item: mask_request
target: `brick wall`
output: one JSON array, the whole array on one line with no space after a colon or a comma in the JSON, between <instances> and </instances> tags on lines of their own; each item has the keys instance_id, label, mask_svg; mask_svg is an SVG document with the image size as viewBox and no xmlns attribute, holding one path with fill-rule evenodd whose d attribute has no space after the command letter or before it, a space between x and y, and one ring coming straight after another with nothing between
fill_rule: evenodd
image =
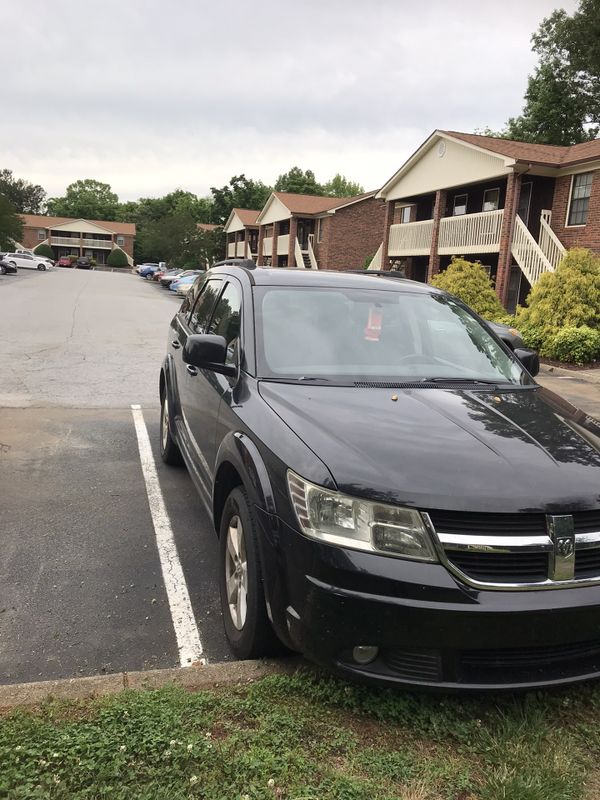
<instances>
[{"instance_id":1,"label":"brick wall","mask_svg":"<svg viewBox=\"0 0 600 800\"><path fill-rule=\"evenodd\" d=\"M38 230L42 230L42 228L34 227L25 227L23 233L23 238L22 243L25 249L33 249L38 246L41 242L38 237ZM45 232L47 233L47 229Z\"/></svg>"},{"instance_id":2,"label":"brick wall","mask_svg":"<svg viewBox=\"0 0 600 800\"><path fill-rule=\"evenodd\" d=\"M565 225L571 187L571 175L561 176L556 179L552 210L552 227L558 237L566 248L579 247L588 248L600 254L600 170L595 170L592 183L587 222L585 226L569 227Z\"/></svg>"},{"instance_id":3,"label":"brick wall","mask_svg":"<svg viewBox=\"0 0 600 800\"><path fill-rule=\"evenodd\" d=\"M362 268L367 257L375 254L383 239L386 211L384 201L374 198L370 198L341 209L326 219L323 240L319 246L319 268L334 270L357 269Z\"/></svg>"}]
</instances>

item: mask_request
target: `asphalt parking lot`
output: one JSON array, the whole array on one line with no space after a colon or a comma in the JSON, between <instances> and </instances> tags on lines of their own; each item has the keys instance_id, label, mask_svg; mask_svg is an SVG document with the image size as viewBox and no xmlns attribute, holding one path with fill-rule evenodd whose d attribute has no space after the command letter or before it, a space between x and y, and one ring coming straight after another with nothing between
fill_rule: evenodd
<instances>
[{"instance_id":1,"label":"asphalt parking lot","mask_svg":"<svg viewBox=\"0 0 600 800\"><path fill-rule=\"evenodd\" d=\"M205 510L184 468L163 466L158 453L159 408L157 386L169 321L181 301L163 289L134 275L57 269L44 273L21 271L15 276L0 276L0 629L0 684L175 666L195 661L219 662L233 658L223 635L217 581L217 541ZM545 374L539 380L600 419L600 384ZM147 433L161 501L161 529L157 530L155 500L148 482L148 458L144 454L139 432Z\"/></svg>"},{"instance_id":2,"label":"asphalt parking lot","mask_svg":"<svg viewBox=\"0 0 600 800\"><path fill-rule=\"evenodd\" d=\"M222 632L216 572L216 536L185 470L163 466L157 451L159 416L157 381L169 321L181 301L168 292L133 275L58 269L45 273L21 271L15 276L0 276L0 542L0 683L6 683L173 666L183 663L176 634L178 606L166 589L140 458L132 407L139 404L153 452L157 475L202 648L200 657L212 663L232 658Z\"/></svg>"}]
</instances>

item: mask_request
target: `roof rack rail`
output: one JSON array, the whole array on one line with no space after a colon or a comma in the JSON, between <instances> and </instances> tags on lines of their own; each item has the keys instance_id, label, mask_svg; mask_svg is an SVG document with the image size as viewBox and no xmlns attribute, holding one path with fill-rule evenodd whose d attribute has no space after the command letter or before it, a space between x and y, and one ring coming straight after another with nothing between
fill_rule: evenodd
<instances>
[{"instance_id":1,"label":"roof rack rail","mask_svg":"<svg viewBox=\"0 0 600 800\"><path fill-rule=\"evenodd\" d=\"M253 270L257 268L256 264L253 260L249 259L241 258L229 258L218 261L211 265L211 269L216 267L223 266L236 266L244 268L244 269Z\"/></svg>"}]
</instances>

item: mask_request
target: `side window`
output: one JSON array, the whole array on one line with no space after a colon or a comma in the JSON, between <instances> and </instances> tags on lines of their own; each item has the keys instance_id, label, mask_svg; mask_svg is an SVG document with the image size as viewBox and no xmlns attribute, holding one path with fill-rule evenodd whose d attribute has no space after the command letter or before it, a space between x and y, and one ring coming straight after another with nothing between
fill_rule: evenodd
<instances>
[{"instance_id":1,"label":"side window","mask_svg":"<svg viewBox=\"0 0 600 800\"><path fill-rule=\"evenodd\" d=\"M209 280L204 286L197 298L191 314L189 323L194 333L200 334L208 332L207 328L211 313L222 285L222 280Z\"/></svg>"},{"instance_id":2,"label":"side window","mask_svg":"<svg viewBox=\"0 0 600 800\"><path fill-rule=\"evenodd\" d=\"M227 343L227 351L226 364L235 365L235 353L240 335L241 311L241 292L234 283L228 283L219 300L215 309L207 333L216 334L224 337Z\"/></svg>"}]
</instances>

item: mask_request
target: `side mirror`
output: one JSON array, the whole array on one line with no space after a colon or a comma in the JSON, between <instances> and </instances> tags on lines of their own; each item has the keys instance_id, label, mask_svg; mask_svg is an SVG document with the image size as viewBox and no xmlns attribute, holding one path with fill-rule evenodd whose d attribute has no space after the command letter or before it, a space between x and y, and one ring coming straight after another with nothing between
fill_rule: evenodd
<instances>
[{"instance_id":1,"label":"side mirror","mask_svg":"<svg viewBox=\"0 0 600 800\"><path fill-rule=\"evenodd\" d=\"M231 377L237 375L237 370L235 366L225 364L227 353L227 344L224 337L212 334L196 334L188 337L182 355L184 362L201 369L205 369Z\"/></svg>"},{"instance_id":2,"label":"side mirror","mask_svg":"<svg viewBox=\"0 0 600 800\"><path fill-rule=\"evenodd\" d=\"M539 372L540 366L538 353L532 350L521 348L515 348L514 354L528 372L535 377Z\"/></svg>"}]
</instances>

